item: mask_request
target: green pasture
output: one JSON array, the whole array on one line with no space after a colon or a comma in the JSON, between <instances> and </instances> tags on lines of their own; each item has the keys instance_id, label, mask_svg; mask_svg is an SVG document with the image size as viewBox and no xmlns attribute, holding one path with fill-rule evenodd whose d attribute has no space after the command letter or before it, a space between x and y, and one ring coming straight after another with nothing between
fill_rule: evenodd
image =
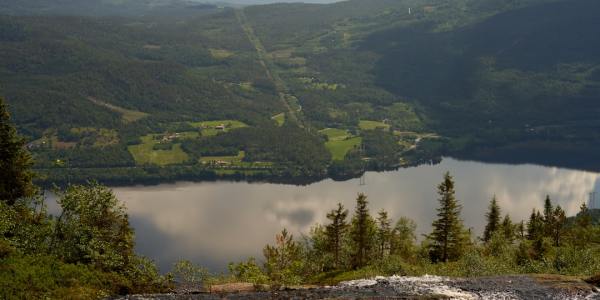
<instances>
[{"instance_id":1,"label":"green pasture","mask_svg":"<svg viewBox=\"0 0 600 300\"><path fill-rule=\"evenodd\" d=\"M325 143L326 148L330 151L333 160L343 160L347 153L354 148L359 146L362 141L362 137L352 137L352 138L333 140L331 140Z\"/></svg>"},{"instance_id":2,"label":"green pasture","mask_svg":"<svg viewBox=\"0 0 600 300\"><path fill-rule=\"evenodd\" d=\"M154 150L153 147L161 141L154 138L161 135L152 134L141 137L142 143L138 145L132 145L128 147L129 152L131 153L138 165L142 165L151 164L163 166L166 165L183 163L188 160L188 156L181 148L181 143L174 144L171 150Z\"/></svg>"}]
</instances>

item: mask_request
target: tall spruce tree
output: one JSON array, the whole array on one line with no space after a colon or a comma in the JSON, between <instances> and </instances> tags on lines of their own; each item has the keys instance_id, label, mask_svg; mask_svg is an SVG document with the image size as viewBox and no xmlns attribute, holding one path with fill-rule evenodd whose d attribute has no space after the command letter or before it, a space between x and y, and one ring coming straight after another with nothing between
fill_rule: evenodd
<instances>
[{"instance_id":1,"label":"tall spruce tree","mask_svg":"<svg viewBox=\"0 0 600 300\"><path fill-rule=\"evenodd\" d=\"M552 237L554 241L554 246L559 247L561 243L561 238L566 221L566 216L565 212L561 207L560 205L557 205L554 210L553 213L553 220L554 218L552 225L553 225L552 232Z\"/></svg>"},{"instance_id":2,"label":"tall spruce tree","mask_svg":"<svg viewBox=\"0 0 600 300\"><path fill-rule=\"evenodd\" d=\"M552 233L555 226L554 221L555 223L554 212L554 207L550 198L549 195L547 195L544 202L543 221L543 225L544 229L543 229L545 236L552 236Z\"/></svg>"},{"instance_id":3,"label":"tall spruce tree","mask_svg":"<svg viewBox=\"0 0 600 300\"><path fill-rule=\"evenodd\" d=\"M10 205L14 204L17 199L24 197L29 197L34 195L36 190L32 182L33 175L30 169L33 163L30 155L25 148L25 143L23 138L19 137L14 126L11 123L10 116L3 99L0 96L0 201L4 201Z\"/></svg>"},{"instance_id":4,"label":"tall spruce tree","mask_svg":"<svg viewBox=\"0 0 600 300\"><path fill-rule=\"evenodd\" d=\"M571 238L571 243L579 248L585 247L589 239L592 228L592 217L586 204L587 203L581 203L580 210L575 219L575 225L572 229Z\"/></svg>"},{"instance_id":5,"label":"tall spruce tree","mask_svg":"<svg viewBox=\"0 0 600 300\"><path fill-rule=\"evenodd\" d=\"M507 242L512 243L514 239L515 231L515 227L509 215L507 214L506 214L501 224L501 228L504 236Z\"/></svg>"},{"instance_id":6,"label":"tall spruce tree","mask_svg":"<svg viewBox=\"0 0 600 300\"><path fill-rule=\"evenodd\" d=\"M341 264L341 256L343 240L347 230L348 226L346 219L348 215L348 210L340 203L338 203L338 207L327 214L327 218L332 222L326 226L325 231L326 236L327 240L327 246L329 250L333 255L334 259L334 268L339 268Z\"/></svg>"},{"instance_id":7,"label":"tall spruce tree","mask_svg":"<svg viewBox=\"0 0 600 300\"><path fill-rule=\"evenodd\" d=\"M437 215L438 219L433 222L433 232L428 236L431 240L430 253L431 259L435 262L444 262L457 259L462 255L462 251L465 243L462 220L460 218L461 207L455 197L455 185L453 179L449 173L445 173L443 182L438 186L438 190L440 207L437 209L438 213Z\"/></svg>"},{"instance_id":8,"label":"tall spruce tree","mask_svg":"<svg viewBox=\"0 0 600 300\"><path fill-rule=\"evenodd\" d=\"M499 229L500 225L500 214L501 216L500 208L497 202L496 196L494 196L491 201L489 206L489 210L486 214L487 223L484 230L484 234L483 238L484 242L488 242L492 237L494 233Z\"/></svg>"},{"instance_id":9,"label":"tall spruce tree","mask_svg":"<svg viewBox=\"0 0 600 300\"><path fill-rule=\"evenodd\" d=\"M391 238L392 232L391 225L391 221L388 217L388 213L383 209L378 213L377 224L378 226L377 231L378 253L380 258L384 258L390 252L391 246Z\"/></svg>"},{"instance_id":10,"label":"tall spruce tree","mask_svg":"<svg viewBox=\"0 0 600 300\"><path fill-rule=\"evenodd\" d=\"M375 223L369 213L367 198L364 194L360 193L357 198L355 212L352 221L351 237L352 237L354 251L353 256L353 268L360 268L366 265L370 254L373 249L375 230Z\"/></svg>"},{"instance_id":11,"label":"tall spruce tree","mask_svg":"<svg viewBox=\"0 0 600 300\"><path fill-rule=\"evenodd\" d=\"M529 220L527 224L527 238L530 240L536 240L542 238L544 235L544 218L541 214L540 212L535 209L533 209Z\"/></svg>"}]
</instances>

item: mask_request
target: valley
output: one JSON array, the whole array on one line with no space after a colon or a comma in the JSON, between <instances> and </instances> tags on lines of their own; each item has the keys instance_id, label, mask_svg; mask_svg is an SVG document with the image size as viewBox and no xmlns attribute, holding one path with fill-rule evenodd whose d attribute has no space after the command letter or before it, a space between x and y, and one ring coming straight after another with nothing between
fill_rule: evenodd
<instances>
[{"instance_id":1,"label":"valley","mask_svg":"<svg viewBox=\"0 0 600 300\"><path fill-rule=\"evenodd\" d=\"M8 6L0 20L0 52L0 95L6 97L20 132L25 133L35 157L40 184L83 182L91 178L113 184L165 182L180 180L244 179L294 183L314 182L328 177L343 179L359 176L366 170L386 170L440 160L444 156L503 162L523 162L599 171L596 162L586 163L600 149L597 116L600 111L598 99L600 58L593 52L579 50L600 43L595 33L598 5L590 0L562 1L540 0L507 1L493 0L364 1L355 0L330 4L274 4L233 8L208 6L182 12L189 3L173 1L161 4L174 8L142 15L124 14L112 19L108 10L99 9L97 16L76 12L84 6L63 7L65 13L35 13L35 6L24 5L19 9ZM534 14L545 17L544 26L526 21ZM547 156L528 155L527 149L549 149ZM229 120L244 127L220 128ZM552 51L546 51L533 41L543 40ZM560 23L572 31L551 31ZM568 4L570 13L558 15Z\"/></svg>"}]
</instances>

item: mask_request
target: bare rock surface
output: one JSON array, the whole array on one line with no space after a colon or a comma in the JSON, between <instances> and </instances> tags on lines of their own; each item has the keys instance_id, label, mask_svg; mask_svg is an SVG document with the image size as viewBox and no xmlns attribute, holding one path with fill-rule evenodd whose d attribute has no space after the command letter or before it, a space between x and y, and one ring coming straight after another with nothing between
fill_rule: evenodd
<instances>
[{"instance_id":1,"label":"bare rock surface","mask_svg":"<svg viewBox=\"0 0 600 300\"><path fill-rule=\"evenodd\" d=\"M237 285L241 289L223 289L209 293L184 294L138 295L127 296L120 299L143 300L169 300L190 299L195 300L232 299L463 299L467 300L476 299L600 299L600 290L593 286L579 279L560 276L547 275L517 276L502 276L467 278L454 278L426 275L419 277L405 277L401 276L381 277L343 282L336 286L326 287L293 288L270 291L257 291L246 284Z\"/></svg>"}]
</instances>

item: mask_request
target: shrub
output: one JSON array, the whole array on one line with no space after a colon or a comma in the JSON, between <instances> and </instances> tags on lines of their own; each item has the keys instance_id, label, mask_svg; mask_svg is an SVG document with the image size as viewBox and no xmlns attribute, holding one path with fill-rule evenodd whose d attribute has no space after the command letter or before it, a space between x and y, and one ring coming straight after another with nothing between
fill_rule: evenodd
<instances>
[{"instance_id":1,"label":"shrub","mask_svg":"<svg viewBox=\"0 0 600 300\"><path fill-rule=\"evenodd\" d=\"M256 263L254 258L250 258L246 261L235 264L231 262L228 267L229 271L234 278L238 281L243 282L247 282L257 284L266 284L269 282L269 278L263 271Z\"/></svg>"}]
</instances>

